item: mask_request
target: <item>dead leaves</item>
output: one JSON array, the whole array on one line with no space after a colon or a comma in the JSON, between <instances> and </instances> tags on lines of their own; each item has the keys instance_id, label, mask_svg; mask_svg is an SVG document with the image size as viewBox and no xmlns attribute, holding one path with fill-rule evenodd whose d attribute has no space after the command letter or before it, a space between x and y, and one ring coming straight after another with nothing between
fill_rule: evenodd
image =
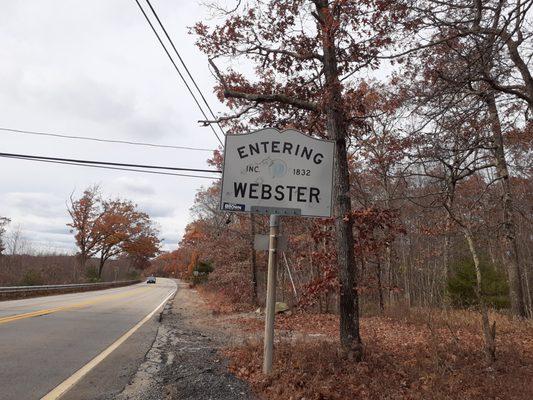
<instances>
[{"instance_id":1,"label":"dead leaves","mask_svg":"<svg viewBox=\"0 0 533 400\"><path fill-rule=\"evenodd\" d=\"M292 316L281 316L276 319L277 332L291 332L291 336L280 334L280 342L276 344L274 374L267 378L261 374L262 352L262 343L258 341L230 349L224 353L230 358L231 371L241 378L246 380L265 398L270 400L303 399L313 400L376 399L506 399L531 399L533 394L533 346L530 341L529 324L499 318L499 323L505 327L500 338L498 361L490 372L486 369L481 351L478 327L467 320L463 312L445 316L451 321L445 321L438 315L434 317L431 329L415 315L411 322L409 315L400 319L383 317L363 318L361 322L362 335L366 339L364 361L357 363L351 362L340 350L337 342L338 332L337 316L330 315L299 313ZM260 332L263 321L255 318L253 325ZM251 327L252 320L241 320L241 326ZM519 345L519 354L513 349ZM452 328L456 337L449 334Z\"/></svg>"}]
</instances>

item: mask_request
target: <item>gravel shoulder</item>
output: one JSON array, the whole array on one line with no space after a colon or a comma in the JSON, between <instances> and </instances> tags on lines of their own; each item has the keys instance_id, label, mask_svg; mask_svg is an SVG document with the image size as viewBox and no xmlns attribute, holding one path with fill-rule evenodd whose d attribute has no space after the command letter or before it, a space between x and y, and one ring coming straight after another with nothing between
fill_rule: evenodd
<instances>
[{"instance_id":1,"label":"gravel shoulder","mask_svg":"<svg viewBox=\"0 0 533 400\"><path fill-rule=\"evenodd\" d=\"M224 323L223 319L214 316L196 291L183 282L178 282L178 290L173 300L168 302L161 315L161 321L155 341L131 381L115 399L119 400L154 399L234 400L255 399L248 385L227 371L227 361L221 356L218 350L229 345L242 341L244 337L240 336Z\"/></svg>"}]
</instances>

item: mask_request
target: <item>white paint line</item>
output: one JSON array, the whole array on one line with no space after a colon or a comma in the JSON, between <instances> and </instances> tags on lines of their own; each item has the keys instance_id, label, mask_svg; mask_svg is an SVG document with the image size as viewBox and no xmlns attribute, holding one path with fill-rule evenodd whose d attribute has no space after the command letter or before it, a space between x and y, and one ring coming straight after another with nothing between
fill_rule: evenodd
<instances>
[{"instance_id":1,"label":"white paint line","mask_svg":"<svg viewBox=\"0 0 533 400\"><path fill-rule=\"evenodd\" d=\"M64 381L43 397L40 400L53 400L58 399L101 362L123 343L157 312L175 293L177 289L171 293L151 312L121 337L118 339L102 352Z\"/></svg>"}]
</instances>

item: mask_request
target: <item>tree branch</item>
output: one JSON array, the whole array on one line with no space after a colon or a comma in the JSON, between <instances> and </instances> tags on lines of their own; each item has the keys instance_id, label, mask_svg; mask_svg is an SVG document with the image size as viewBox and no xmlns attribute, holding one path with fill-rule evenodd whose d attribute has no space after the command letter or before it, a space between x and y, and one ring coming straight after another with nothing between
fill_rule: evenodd
<instances>
[{"instance_id":1,"label":"tree branch","mask_svg":"<svg viewBox=\"0 0 533 400\"><path fill-rule=\"evenodd\" d=\"M277 93L271 94L249 93L242 92L232 89L225 89L223 93L225 98L238 98L256 102L257 103L280 103L293 106L297 108L303 109L315 112L319 109L316 103L296 98L283 94Z\"/></svg>"},{"instance_id":2,"label":"tree branch","mask_svg":"<svg viewBox=\"0 0 533 400\"><path fill-rule=\"evenodd\" d=\"M318 104L279 93L270 94L250 93L243 92L230 88L220 71L212 59L209 59L209 63L212 67L217 77L224 89L223 94L225 98L238 98L259 103L280 103L293 106L294 107L314 112L319 110Z\"/></svg>"},{"instance_id":3,"label":"tree branch","mask_svg":"<svg viewBox=\"0 0 533 400\"><path fill-rule=\"evenodd\" d=\"M220 117L214 120L199 120L198 122L202 124L203 126L207 126L211 124L218 124L222 122L226 122L231 120L238 119L251 110L255 108L257 104L253 104L249 106L232 115L228 115Z\"/></svg>"}]
</instances>

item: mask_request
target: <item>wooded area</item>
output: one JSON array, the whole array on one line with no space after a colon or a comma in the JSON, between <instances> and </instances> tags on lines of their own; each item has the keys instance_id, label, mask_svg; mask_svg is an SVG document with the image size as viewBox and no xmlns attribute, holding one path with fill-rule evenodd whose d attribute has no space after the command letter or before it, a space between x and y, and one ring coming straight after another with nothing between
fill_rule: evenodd
<instances>
[{"instance_id":1,"label":"wooded area","mask_svg":"<svg viewBox=\"0 0 533 400\"><path fill-rule=\"evenodd\" d=\"M518 318L532 318L533 252L533 174L532 139L533 79L528 64L532 54L531 1L490 0L418 1L283 1L240 1L233 10L212 6L221 24L197 23L192 29L200 49L208 55L212 71L219 83L215 91L233 113L204 124L222 123L232 135L267 126L297 129L311 136L333 139L336 144L335 216L328 220L283 217L282 230L289 238L289 248L280 261L280 298L309 311L339 313L340 343L357 360L363 356L359 327L359 310L391 308L401 304L413 308L473 308L479 311L484 340L483 349L488 364L496 360L496 329L488 310L498 310ZM192 271L197 259L215 267L208 286L240 305L264 303L259 275L264 274L265 256L253 250L253 234L267 232L265 217L222 213L218 210L219 183L199 191L193 210L195 221L189 225L178 250L160 258L158 267L174 273ZM221 167L223 153L217 151L209 163ZM390 70L387 78L379 78L378 68ZM235 68L247 64L246 72Z\"/></svg>"},{"instance_id":2,"label":"wooded area","mask_svg":"<svg viewBox=\"0 0 533 400\"><path fill-rule=\"evenodd\" d=\"M67 225L74 236L74 242L78 249L75 255L49 250L36 250L32 248L31 241L26 236L19 225L7 231L10 220L5 217L0 217L0 285L34 285L91 282L138 278L141 272L150 266L150 261L160 253L161 240L159 236L159 229L149 215L139 210L137 205L129 200L118 198L106 199L98 185L86 189L78 199L72 193L67 203L67 210L72 220ZM108 264L113 264L108 272L103 268Z\"/></svg>"},{"instance_id":3,"label":"wooded area","mask_svg":"<svg viewBox=\"0 0 533 400\"><path fill-rule=\"evenodd\" d=\"M277 316L276 359L272 376L260 374L261 342L245 341L225 350L231 371L269 399L430 398L440 399L533 398L533 77L530 66L533 55L533 0L238 0L207 4L214 17L190 26L190 34L207 59L216 84L213 91L229 112L214 119L198 121L206 127L220 125L228 135L237 135L268 127L294 129L312 137L334 141L335 147L333 214L331 218L281 217L281 233L288 238L288 248L279 255L277 300L287 304L289 311ZM129 199L105 199L97 185L70 199L68 207L78 252L72 273L74 282L85 278L90 267L94 281L105 276L107 262L122 262L147 274L184 278L204 296L214 315L237 314L223 322L259 337L265 296L267 253L254 250L254 235L268 233L267 216L220 211L220 181L199 189L191 209L192 217L176 251L161 253L157 226ZM4 239L8 218L0 218L0 252L13 252L0 261L17 260L14 243ZM207 161L219 172L224 164L224 149L220 146Z\"/></svg>"}]
</instances>

